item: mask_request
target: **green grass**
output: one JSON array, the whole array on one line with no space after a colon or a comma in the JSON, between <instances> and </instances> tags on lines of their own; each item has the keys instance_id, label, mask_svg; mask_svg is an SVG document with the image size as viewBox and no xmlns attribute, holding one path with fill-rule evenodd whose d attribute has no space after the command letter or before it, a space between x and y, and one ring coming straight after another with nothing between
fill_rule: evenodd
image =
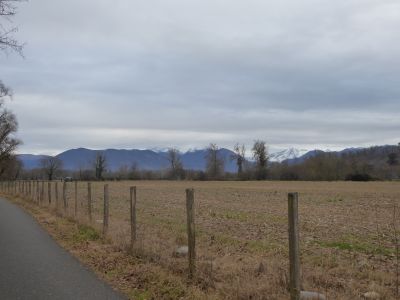
<instances>
[{"instance_id":1,"label":"green grass","mask_svg":"<svg viewBox=\"0 0 400 300\"><path fill-rule=\"evenodd\" d=\"M151 299L151 293L148 291L142 291L134 290L130 295L133 299L140 300L144 300Z\"/></svg>"},{"instance_id":2,"label":"green grass","mask_svg":"<svg viewBox=\"0 0 400 300\"><path fill-rule=\"evenodd\" d=\"M227 211L221 215L222 218L227 219L237 220L243 222L247 221L250 217L249 215L243 212L233 211Z\"/></svg>"},{"instance_id":3,"label":"green grass","mask_svg":"<svg viewBox=\"0 0 400 300\"><path fill-rule=\"evenodd\" d=\"M91 227L84 225L78 225L78 232L73 235L73 239L75 242L92 241L98 240L100 239L100 235L96 230Z\"/></svg>"},{"instance_id":4,"label":"green grass","mask_svg":"<svg viewBox=\"0 0 400 300\"><path fill-rule=\"evenodd\" d=\"M386 248L365 243L354 241L350 242L344 241L335 241L331 242L315 242L320 246L330 248L334 248L345 251L349 251L360 252L368 254L383 255L389 256L389 255L393 254L393 250L391 249Z\"/></svg>"},{"instance_id":5,"label":"green grass","mask_svg":"<svg viewBox=\"0 0 400 300\"><path fill-rule=\"evenodd\" d=\"M338 197L333 197L335 198L330 198L326 201L332 203L343 202L344 200L342 198Z\"/></svg>"}]
</instances>

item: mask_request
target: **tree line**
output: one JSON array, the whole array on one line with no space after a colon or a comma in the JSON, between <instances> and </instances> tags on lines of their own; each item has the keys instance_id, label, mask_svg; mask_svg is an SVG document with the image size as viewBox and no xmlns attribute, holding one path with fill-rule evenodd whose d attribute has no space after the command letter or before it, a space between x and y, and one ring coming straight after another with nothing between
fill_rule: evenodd
<instances>
[{"instance_id":1,"label":"tree line","mask_svg":"<svg viewBox=\"0 0 400 300\"><path fill-rule=\"evenodd\" d=\"M170 148L165 155L169 167L161 170L144 170L139 168L136 161L129 165L123 165L117 170L111 171L108 167L107 157L104 152L99 152L93 160L89 163L90 167L84 168L74 171L63 170L62 161L56 157L49 157L41 160L40 167L34 170L25 170L21 169L18 173L19 178L28 179L44 179L49 180L58 179L69 176L77 180L284 180L333 181L346 180L359 181L400 179L400 146L391 146L373 147L348 153L319 152L300 162L294 162L289 160L279 163L270 161L266 141L258 140L252 145L250 158L246 156L246 147L242 144L235 145L229 158L223 156L220 148L214 142L207 147L205 158L206 166L205 170L192 170L184 168L181 158L181 154L177 148ZM224 169L228 159L236 163L236 172L228 172Z\"/></svg>"},{"instance_id":2,"label":"tree line","mask_svg":"<svg viewBox=\"0 0 400 300\"><path fill-rule=\"evenodd\" d=\"M265 141L256 140L252 148L252 162L246 158L246 149L244 144L236 144L231 156L228 159L235 162L237 166L237 174L229 173L225 171L226 158L221 155L221 150L216 144L212 143L207 147L205 157L206 167L204 171L184 169L181 159L181 152L176 148L169 148L166 154L166 160L168 163L169 167L162 170L153 171L139 169L137 162L132 162L130 166L126 165L121 166L118 170L114 171L109 170L107 158L104 152L98 152L93 160L87 163L90 167L83 167L75 171L63 170L63 163L58 157L49 157L43 158L40 162L40 167L32 170L23 170L23 168L15 175L26 179L30 178L52 180L68 176L72 177L79 180L132 179L159 179L182 180L214 180L235 179L236 177L243 180L256 179L262 180L267 178L268 150Z\"/></svg>"}]
</instances>

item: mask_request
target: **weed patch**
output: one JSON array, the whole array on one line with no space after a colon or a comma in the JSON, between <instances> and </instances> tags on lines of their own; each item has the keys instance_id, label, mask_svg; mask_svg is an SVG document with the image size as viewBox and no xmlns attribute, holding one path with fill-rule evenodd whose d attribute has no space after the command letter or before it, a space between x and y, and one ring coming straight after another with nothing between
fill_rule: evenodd
<instances>
[{"instance_id":1,"label":"weed patch","mask_svg":"<svg viewBox=\"0 0 400 300\"><path fill-rule=\"evenodd\" d=\"M73 236L73 241L75 242L94 241L98 240L100 239L100 235L96 230L91 227L84 225L78 225L78 230Z\"/></svg>"}]
</instances>

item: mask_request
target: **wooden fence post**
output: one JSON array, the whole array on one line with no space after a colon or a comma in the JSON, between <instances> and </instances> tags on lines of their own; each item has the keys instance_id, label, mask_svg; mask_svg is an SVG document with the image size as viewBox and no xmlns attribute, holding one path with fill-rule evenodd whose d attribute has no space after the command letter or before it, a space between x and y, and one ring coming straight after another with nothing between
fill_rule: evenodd
<instances>
[{"instance_id":1,"label":"wooden fence post","mask_svg":"<svg viewBox=\"0 0 400 300\"><path fill-rule=\"evenodd\" d=\"M40 199L41 195L41 183L42 182L38 181L38 187L37 185L38 193L37 195L38 199L38 205L42 204L41 203L41 197Z\"/></svg>"},{"instance_id":2,"label":"wooden fence post","mask_svg":"<svg viewBox=\"0 0 400 300\"><path fill-rule=\"evenodd\" d=\"M45 181L42 181L41 183L41 187L40 202L43 203L44 201L45 189L44 185L45 187Z\"/></svg>"},{"instance_id":3,"label":"wooden fence post","mask_svg":"<svg viewBox=\"0 0 400 300\"><path fill-rule=\"evenodd\" d=\"M40 184L39 179L36 183L36 201L39 206L40 203Z\"/></svg>"},{"instance_id":4,"label":"wooden fence post","mask_svg":"<svg viewBox=\"0 0 400 300\"><path fill-rule=\"evenodd\" d=\"M67 203L66 190L67 188L66 181L63 181L63 206L64 214L68 213L67 212Z\"/></svg>"},{"instance_id":5,"label":"wooden fence post","mask_svg":"<svg viewBox=\"0 0 400 300\"><path fill-rule=\"evenodd\" d=\"M41 205L41 181L38 181L38 204Z\"/></svg>"},{"instance_id":6,"label":"wooden fence post","mask_svg":"<svg viewBox=\"0 0 400 300\"><path fill-rule=\"evenodd\" d=\"M34 201L37 205L38 203L39 195L39 191L38 187L39 183L37 179L35 182L35 199Z\"/></svg>"},{"instance_id":7,"label":"wooden fence post","mask_svg":"<svg viewBox=\"0 0 400 300\"><path fill-rule=\"evenodd\" d=\"M56 180L55 185L55 194L56 208L57 213L59 210L59 194L58 187L58 183Z\"/></svg>"},{"instance_id":8,"label":"wooden fence post","mask_svg":"<svg viewBox=\"0 0 400 300\"><path fill-rule=\"evenodd\" d=\"M104 208L103 213L104 211L103 218L103 238L105 238L107 236L109 220L109 187L107 183L105 186L104 184Z\"/></svg>"},{"instance_id":9,"label":"wooden fence post","mask_svg":"<svg viewBox=\"0 0 400 300\"><path fill-rule=\"evenodd\" d=\"M33 187L32 200L35 204L37 199L36 195L36 191L37 193L36 188L36 181L37 180L33 181Z\"/></svg>"},{"instance_id":10,"label":"wooden fence post","mask_svg":"<svg viewBox=\"0 0 400 300\"><path fill-rule=\"evenodd\" d=\"M37 197L36 201L39 207L40 203L40 182L38 179L37 183L37 187L36 188L37 190L36 195L36 199Z\"/></svg>"},{"instance_id":11,"label":"wooden fence post","mask_svg":"<svg viewBox=\"0 0 400 300\"><path fill-rule=\"evenodd\" d=\"M39 207L40 205L40 199L41 191L40 186L41 188L40 182L38 179L37 186L37 200Z\"/></svg>"},{"instance_id":12,"label":"wooden fence post","mask_svg":"<svg viewBox=\"0 0 400 300\"><path fill-rule=\"evenodd\" d=\"M300 298L301 287L300 278L300 261L299 238L298 210L298 193L288 193L288 204L289 238L289 248L290 270L290 294L291 300L299 300Z\"/></svg>"},{"instance_id":13,"label":"wooden fence post","mask_svg":"<svg viewBox=\"0 0 400 300\"><path fill-rule=\"evenodd\" d=\"M52 202L51 187L51 181L48 181L47 190L48 188L48 202L50 206Z\"/></svg>"},{"instance_id":14,"label":"wooden fence post","mask_svg":"<svg viewBox=\"0 0 400 300\"><path fill-rule=\"evenodd\" d=\"M195 262L196 258L195 243L195 225L194 214L195 216L194 209L194 190L192 189L187 189L186 192L186 200L187 218L187 222L188 244L188 249L189 271L189 279L193 279L195 275L196 266Z\"/></svg>"},{"instance_id":15,"label":"wooden fence post","mask_svg":"<svg viewBox=\"0 0 400 300\"><path fill-rule=\"evenodd\" d=\"M136 187L131 187L130 190L130 213L131 233L131 244L130 246L132 252L133 250L133 248L136 241L137 236L136 223L136 209L137 193Z\"/></svg>"},{"instance_id":16,"label":"wooden fence post","mask_svg":"<svg viewBox=\"0 0 400 300\"><path fill-rule=\"evenodd\" d=\"M75 200L74 205L74 214L75 218L77 218L78 210L78 188L77 184L78 184L76 180L74 183L74 202Z\"/></svg>"},{"instance_id":17,"label":"wooden fence post","mask_svg":"<svg viewBox=\"0 0 400 300\"><path fill-rule=\"evenodd\" d=\"M88 214L89 222L92 223L92 197L91 186L91 182L88 182L88 187L87 185L88 192L87 190L88 194L87 202L88 208L87 206L88 210Z\"/></svg>"}]
</instances>

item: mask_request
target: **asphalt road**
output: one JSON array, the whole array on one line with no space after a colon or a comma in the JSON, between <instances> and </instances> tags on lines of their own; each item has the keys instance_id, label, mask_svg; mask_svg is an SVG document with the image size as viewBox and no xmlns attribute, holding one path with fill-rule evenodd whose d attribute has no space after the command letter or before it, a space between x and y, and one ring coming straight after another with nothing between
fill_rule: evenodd
<instances>
[{"instance_id":1,"label":"asphalt road","mask_svg":"<svg viewBox=\"0 0 400 300\"><path fill-rule=\"evenodd\" d=\"M107 299L126 299L115 292L106 284L100 280L60 246L36 223L34 219L20 208L4 199L0 198L0 299L5 300L23 299L58 300L75 300L82 299L89 300L94 299L98 300Z\"/></svg>"}]
</instances>

